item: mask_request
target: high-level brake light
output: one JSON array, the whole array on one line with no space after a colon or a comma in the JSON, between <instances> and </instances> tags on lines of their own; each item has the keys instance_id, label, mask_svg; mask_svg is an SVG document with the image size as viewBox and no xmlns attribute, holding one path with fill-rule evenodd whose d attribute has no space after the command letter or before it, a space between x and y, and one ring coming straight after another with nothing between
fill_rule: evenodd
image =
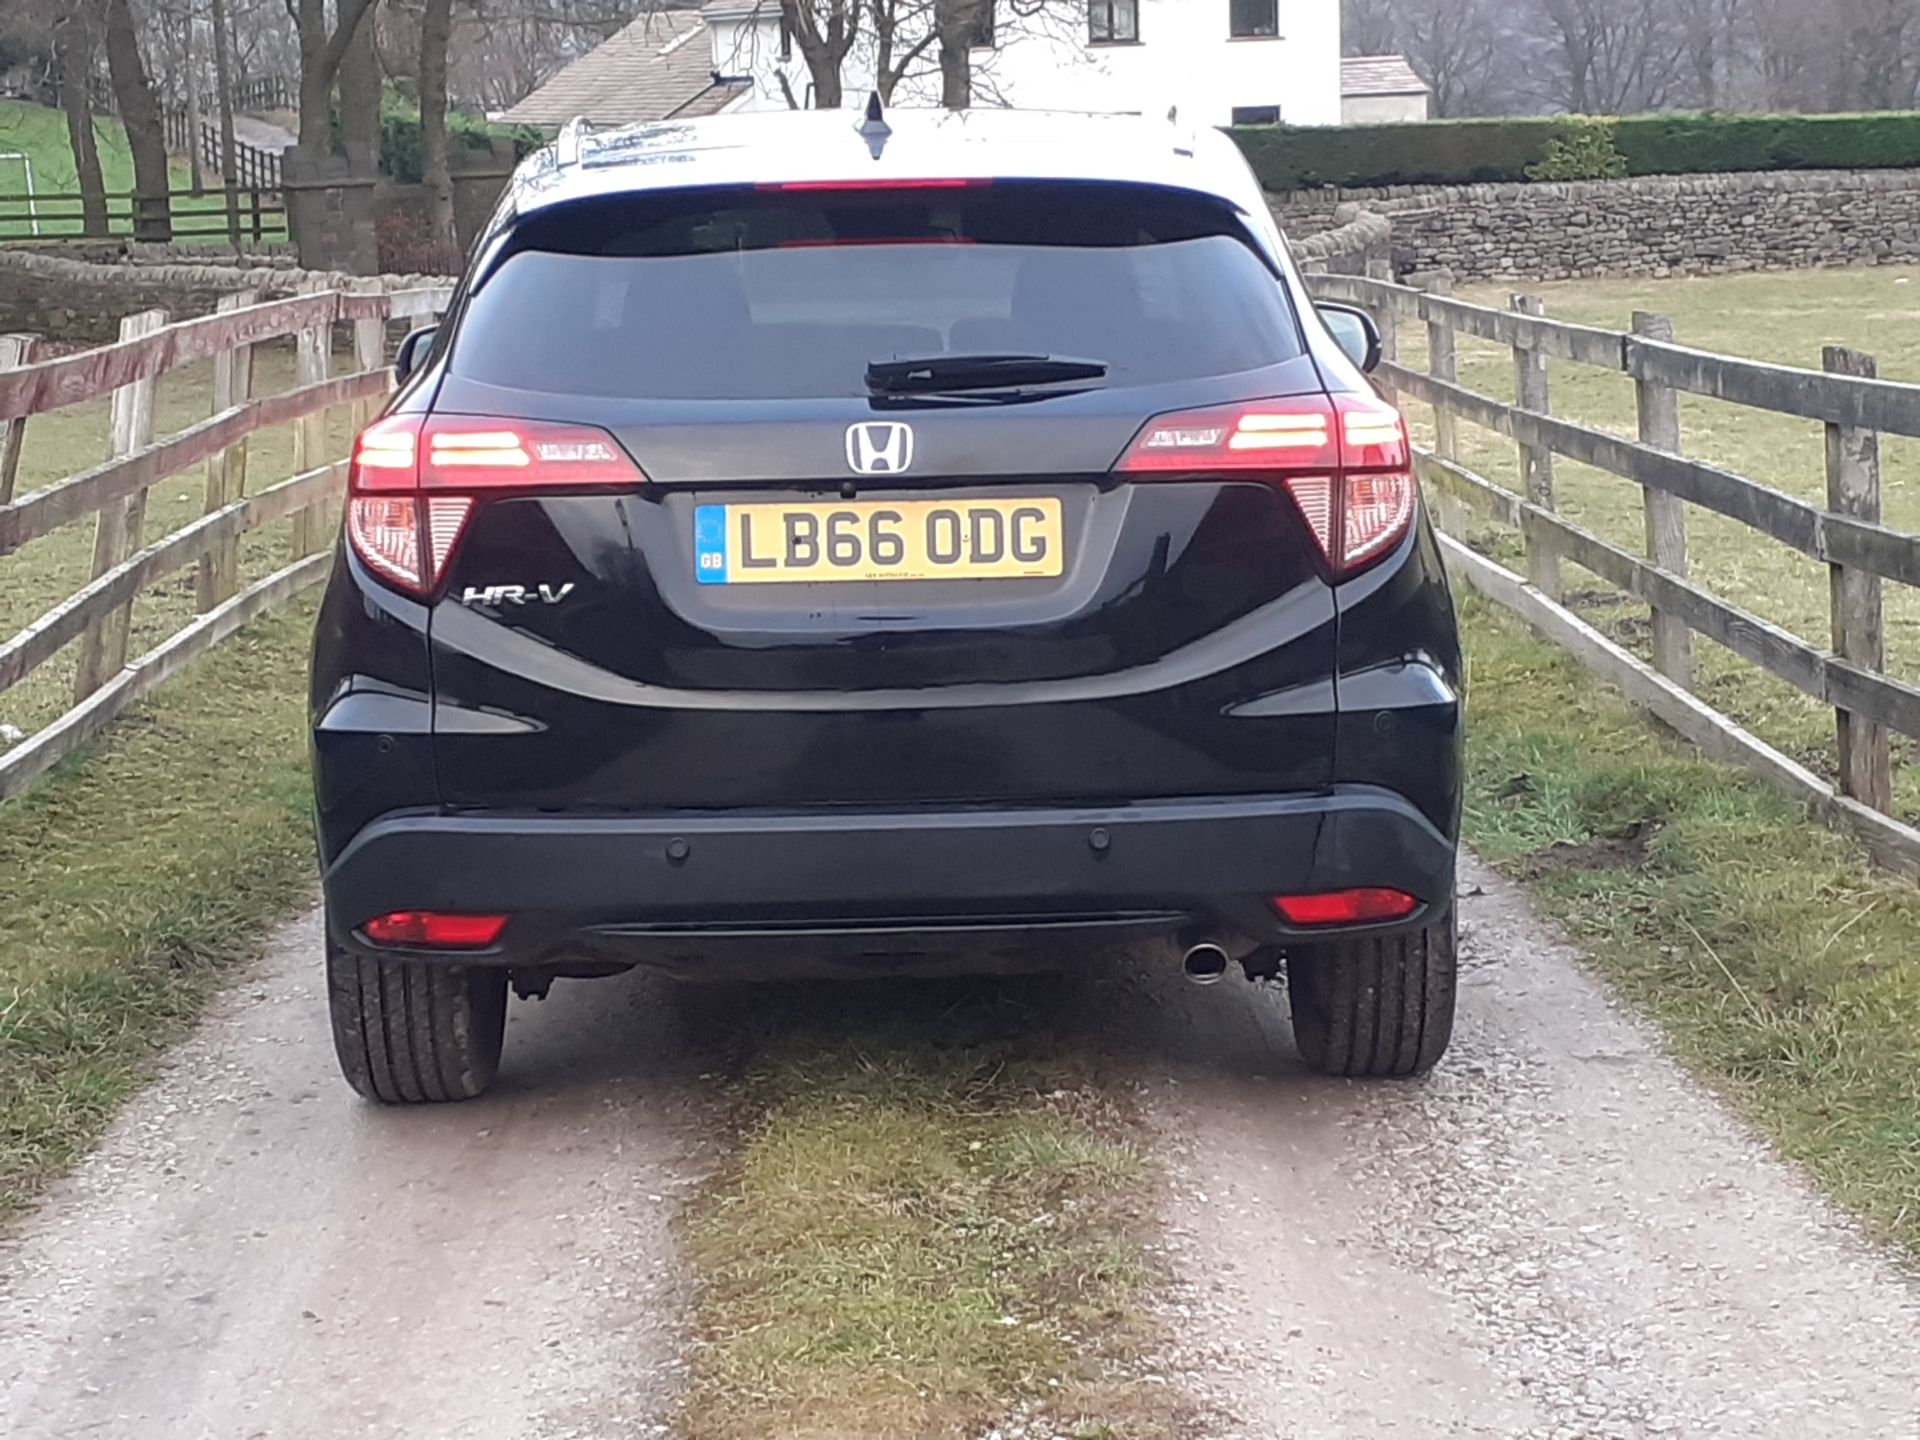
<instances>
[{"instance_id":1,"label":"high-level brake light","mask_svg":"<svg viewBox=\"0 0 1920 1440\"><path fill-rule=\"evenodd\" d=\"M478 498L505 491L524 493L641 484L645 476L608 433L592 427L476 417L393 416L376 423L358 437L349 470L347 537L361 560L387 581L417 594L429 594L445 571Z\"/></svg>"},{"instance_id":2,"label":"high-level brake light","mask_svg":"<svg viewBox=\"0 0 1920 1440\"><path fill-rule=\"evenodd\" d=\"M1228 472L1256 472L1286 487L1323 553L1336 572L1344 575L1391 549L1405 534L1416 510L1416 490L1404 423L1397 411L1371 396L1293 397L1162 415L1143 427L1115 468L1126 473L1205 476Z\"/></svg>"}]
</instances>

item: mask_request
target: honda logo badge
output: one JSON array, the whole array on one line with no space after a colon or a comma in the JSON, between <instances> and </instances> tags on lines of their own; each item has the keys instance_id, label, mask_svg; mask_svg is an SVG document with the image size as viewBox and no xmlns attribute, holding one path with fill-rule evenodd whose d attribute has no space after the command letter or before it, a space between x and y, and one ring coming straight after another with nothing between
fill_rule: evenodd
<instances>
[{"instance_id":1,"label":"honda logo badge","mask_svg":"<svg viewBox=\"0 0 1920 1440\"><path fill-rule=\"evenodd\" d=\"M913 455L913 435L910 425L898 422L869 422L851 425L846 432L846 452L848 464L853 471L864 474L900 473L909 469Z\"/></svg>"}]
</instances>

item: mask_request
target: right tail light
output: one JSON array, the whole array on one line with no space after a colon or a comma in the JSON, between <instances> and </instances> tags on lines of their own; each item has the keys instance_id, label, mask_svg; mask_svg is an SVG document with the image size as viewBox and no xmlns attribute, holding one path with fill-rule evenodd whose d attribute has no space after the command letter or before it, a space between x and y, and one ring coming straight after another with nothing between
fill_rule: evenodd
<instances>
[{"instance_id":1,"label":"right tail light","mask_svg":"<svg viewBox=\"0 0 1920 1440\"><path fill-rule=\"evenodd\" d=\"M346 534L355 554L382 579L417 596L429 596L447 571L453 553L477 504L492 496L638 486L646 477L610 434L593 427L464 416L399 415L380 420L357 437L349 470Z\"/></svg>"},{"instance_id":2,"label":"right tail light","mask_svg":"<svg viewBox=\"0 0 1920 1440\"><path fill-rule=\"evenodd\" d=\"M1114 469L1124 473L1203 478L1229 474L1267 479L1288 491L1336 577L1344 578L1394 548L1410 527L1417 507L1417 490L1411 467L1411 450L1402 416L1384 401L1368 396L1322 394L1163 414L1144 425Z\"/></svg>"}]
</instances>

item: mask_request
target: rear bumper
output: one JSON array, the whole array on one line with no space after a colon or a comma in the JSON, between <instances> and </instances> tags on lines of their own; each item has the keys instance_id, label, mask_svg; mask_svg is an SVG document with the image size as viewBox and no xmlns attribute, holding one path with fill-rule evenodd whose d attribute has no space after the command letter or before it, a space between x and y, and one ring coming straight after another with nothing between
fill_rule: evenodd
<instances>
[{"instance_id":1,"label":"rear bumper","mask_svg":"<svg viewBox=\"0 0 1920 1440\"><path fill-rule=\"evenodd\" d=\"M1385 790L1353 785L1310 795L1140 802L1123 806L782 813L690 812L621 816L409 813L368 824L328 868L323 881L336 943L377 954L356 934L367 919L401 910L503 913L513 917L496 948L433 959L533 968L572 959L697 970L722 952L754 954L769 974L790 973L811 951L865 954L978 949L984 961L1013 937L1086 938L1185 933L1244 950L1303 938L1277 920L1265 897L1379 885L1402 889L1435 907L1452 895L1456 845L1405 799ZM1418 925L1427 907L1395 927Z\"/></svg>"}]
</instances>

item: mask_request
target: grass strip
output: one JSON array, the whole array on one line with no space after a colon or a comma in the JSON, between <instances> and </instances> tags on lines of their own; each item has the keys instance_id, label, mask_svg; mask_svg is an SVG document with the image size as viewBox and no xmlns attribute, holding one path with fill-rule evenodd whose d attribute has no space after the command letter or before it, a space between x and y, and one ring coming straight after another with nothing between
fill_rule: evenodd
<instances>
[{"instance_id":1,"label":"grass strip","mask_svg":"<svg viewBox=\"0 0 1920 1440\"><path fill-rule=\"evenodd\" d=\"M305 755L304 672L313 612L304 603L250 627L218 648L24 795L0 807L0 1219L20 1209L42 1184L88 1150L164 1048L183 1031L228 965L253 954L270 926L310 903L314 877L310 793Z\"/></svg>"},{"instance_id":2,"label":"grass strip","mask_svg":"<svg viewBox=\"0 0 1920 1440\"><path fill-rule=\"evenodd\" d=\"M1035 1434L1089 1440L1149 1440L1174 1433L1180 1401L1169 1389L1132 1379L1155 1337L1135 1303L1150 1279L1140 1242L1151 1221L1155 1180L1112 1096L1059 1055L1031 1053L1018 1036L948 1047L927 1040L943 1026L936 1004L918 990L903 1003L929 1012L792 1027L745 1064L737 1115L742 1137L735 1158L688 1211L686 1249L700 1279L700 1346L679 1429L690 1440L735 1440L777 1434L797 1440Z\"/></svg>"},{"instance_id":3,"label":"grass strip","mask_svg":"<svg viewBox=\"0 0 1920 1440\"><path fill-rule=\"evenodd\" d=\"M1470 657L1470 746L1465 838L1483 857L1522 879L1624 992L1663 1025L1680 1054L1880 1237L1920 1257L1920 889L1872 870L1856 847L1759 783L1668 738L1565 655L1476 597L1463 605Z\"/></svg>"}]
</instances>

